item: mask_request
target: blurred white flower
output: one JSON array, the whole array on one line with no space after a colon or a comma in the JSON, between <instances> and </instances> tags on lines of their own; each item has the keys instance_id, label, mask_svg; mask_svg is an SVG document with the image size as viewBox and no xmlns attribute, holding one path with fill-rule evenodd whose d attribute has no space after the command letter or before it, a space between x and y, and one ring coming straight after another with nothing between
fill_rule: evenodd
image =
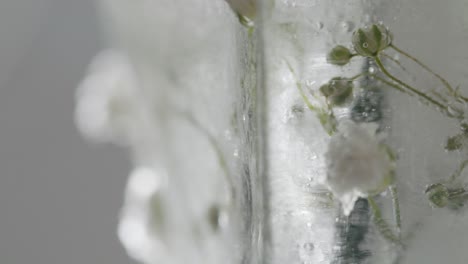
<instances>
[{"instance_id":1,"label":"blurred white flower","mask_svg":"<svg viewBox=\"0 0 468 264\"><path fill-rule=\"evenodd\" d=\"M163 261L167 252L166 245L159 233L155 232L158 228L154 226L158 222L151 219L151 216L156 214L154 206L154 199L160 198L165 179L165 174L161 171L157 171L153 168L148 166L138 166L130 173L125 194L125 201L121 212L118 230L118 237L130 256L139 261L146 263L152 263L155 259ZM162 210L159 214L163 214Z\"/></svg>"},{"instance_id":2,"label":"blurred white flower","mask_svg":"<svg viewBox=\"0 0 468 264\"><path fill-rule=\"evenodd\" d=\"M132 128L132 123L138 121L141 110L140 101L137 95L137 91L136 78L133 70L127 58L122 54L116 51L104 51L95 58L89 68L88 74L78 87L76 95L76 108L75 117L77 126L81 133L92 140L101 141L120 141L130 133Z\"/></svg>"},{"instance_id":3,"label":"blurred white flower","mask_svg":"<svg viewBox=\"0 0 468 264\"><path fill-rule=\"evenodd\" d=\"M360 197L366 197L371 194L381 191L386 184L390 180L393 163L386 149L376 134L377 124L373 123L355 123L351 121L342 121L339 126L338 130L339 132L332 136L326 155L327 169L327 176L325 183L342 204L344 212L347 216L352 211L355 201Z\"/></svg>"}]
</instances>

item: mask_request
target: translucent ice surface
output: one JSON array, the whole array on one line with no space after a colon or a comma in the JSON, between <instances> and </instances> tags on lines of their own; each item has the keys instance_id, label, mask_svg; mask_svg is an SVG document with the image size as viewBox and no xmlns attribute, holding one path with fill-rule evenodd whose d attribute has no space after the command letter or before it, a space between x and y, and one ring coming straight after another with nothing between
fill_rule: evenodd
<instances>
[{"instance_id":1,"label":"translucent ice surface","mask_svg":"<svg viewBox=\"0 0 468 264\"><path fill-rule=\"evenodd\" d=\"M460 0L445 2L426 0L403 1L397 0L260 0L256 6L251 0L100 0L102 16L112 44L112 51L98 56L78 90L76 116L78 128L89 138L121 144L129 149L134 166L129 178L122 209L118 235L129 255L145 264L166 263L218 264L222 263L323 264L374 263L427 263L438 262L462 263L468 253L453 248L454 244L468 243L465 205L468 171L464 166L468 153L466 46L468 42L466 4ZM350 56L336 65L330 62L329 52L339 44ZM337 78L346 79L343 83L353 85L344 94L329 82Z\"/></svg>"}]
</instances>

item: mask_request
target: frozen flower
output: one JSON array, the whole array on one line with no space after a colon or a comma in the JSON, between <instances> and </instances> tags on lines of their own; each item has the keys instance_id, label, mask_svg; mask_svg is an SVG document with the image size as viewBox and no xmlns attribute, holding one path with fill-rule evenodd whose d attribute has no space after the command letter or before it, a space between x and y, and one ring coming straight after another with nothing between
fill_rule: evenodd
<instances>
[{"instance_id":1,"label":"frozen flower","mask_svg":"<svg viewBox=\"0 0 468 264\"><path fill-rule=\"evenodd\" d=\"M391 45L393 37L391 33L387 28L382 25L377 25L375 24L369 27L361 28L355 31L352 38L352 42L355 50L359 55L367 57L375 57L378 53L386 48Z\"/></svg>"},{"instance_id":2,"label":"frozen flower","mask_svg":"<svg viewBox=\"0 0 468 264\"><path fill-rule=\"evenodd\" d=\"M357 123L350 121L342 121L338 128L338 132L332 136L326 155L327 169L327 176L325 183L342 204L344 212L347 215L352 211L355 201L360 197L364 197L381 192L391 182L393 166L393 161L384 145L380 141L376 134L377 124L373 123Z\"/></svg>"},{"instance_id":3,"label":"frozen flower","mask_svg":"<svg viewBox=\"0 0 468 264\"><path fill-rule=\"evenodd\" d=\"M340 77L336 77L331 79L328 83L325 84L320 87L320 91L328 100L331 105L338 106L343 104L349 100L352 96L354 86L352 80L345 78Z\"/></svg>"},{"instance_id":4,"label":"frozen flower","mask_svg":"<svg viewBox=\"0 0 468 264\"><path fill-rule=\"evenodd\" d=\"M339 45L335 47L327 54L327 62L334 65L342 66L347 64L353 56L353 55L349 49L341 45Z\"/></svg>"},{"instance_id":5,"label":"frozen flower","mask_svg":"<svg viewBox=\"0 0 468 264\"><path fill-rule=\"evenodd\" d=\"M161 192L165 184L166 177L165 173L152 167L143 166L135 168L129 177L126 189L124 205L121 212L118 230L118 237L129 255L141 262L150 263L156 259L165 262L167 250L167 241L163 241L164 220L166 211L164 206Z\"/></svg>"},{"instance_id":6,"label":"frozen flower","mask_svg":"<svg viewBox=\"0 0 468 264\"><path fill-rule=\"evenodd\" d=\"M98 141L122 141L122 138L128 134L134 122L139 119L140 111L139 101L137 96L136 79L133 69L125 56L119 52L113 51L105 51L98 55L93 61L89 68L88 74L78 87L76 95L76 108L75 117L77 126L82 134L91 139Z\"/></svg>"}]
</instances>

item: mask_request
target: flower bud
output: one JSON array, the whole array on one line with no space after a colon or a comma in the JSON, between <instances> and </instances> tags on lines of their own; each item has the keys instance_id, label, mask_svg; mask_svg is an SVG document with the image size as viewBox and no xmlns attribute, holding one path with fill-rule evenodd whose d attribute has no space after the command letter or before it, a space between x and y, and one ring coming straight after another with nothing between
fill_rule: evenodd
<instances>
[{"instance_id":1,"label":"flower bud","mask_svg":"<svg viewBox=\"0 0 468 264\"><path fill-rule=\"evenodd\" d=\"M446 143L445 148L448 151L452 151L461 149L463 146L463 142L464 138L463 135L455 135L457 136L450 137L448 138Z\"/></svg>"},{"instance_id":2,"label":"flower bud","mask_svg":"<svg viewBox=\"0 0 468 264\"><path fill-rule=\"evenodd\" d=\"M320 91L328 100L330 104L335 105L340 105L346 102L352 93L353 87L354 87L352 81L348 79L340 77L336 77L331 79L328 83L321 86Z\"/></svg>"},{"instance_id":3,"label":"flower bud","mask_svg":"<svg viewBox=\"0 0 468 264\"><path fill-rule=\"evenodd\" d=\"M381 51L388 47L391 43L393 38L391 33L388 29L381 25L372 24L372 26L358 29L353 33L352 42L355 50L359 55L367 57L375 57Z\"/></svg>"},{"instance_id":4,"label":"flower bud","mask_svg":"<svg viewBox=\"0 0 468 264\"><path fill-rule=\"evenodd\" d=\"M442 184L438 183L431 185L427 187L425 192L430 202L433 207L442 208L446 206L449 202L449 192L447 188L447 187Z\"/></svg>"},{"instance_id":5,"label":"flower bud","mask_svg":"<svg viewBox=\"0 0 468 264\"><path fill-rule=\"evenodd\" d=\"M331 64L341 66L345 65L349 62L353 55L352 55L350 50L342 45L339 45L335 47L328 53L327 58L327 62Z\"/></svg>"}]
</instances>

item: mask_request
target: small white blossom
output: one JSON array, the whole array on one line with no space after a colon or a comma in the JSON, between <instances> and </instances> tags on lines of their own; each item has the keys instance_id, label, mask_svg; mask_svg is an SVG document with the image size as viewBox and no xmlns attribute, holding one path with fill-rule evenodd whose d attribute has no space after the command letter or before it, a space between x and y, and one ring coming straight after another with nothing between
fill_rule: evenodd
<instances>
[{"instance_id":1,"label":"small white blossom","mask_svg":"<svg viewBox=\"0 0 468 264\"><path fill-rule=\"evenodd\" d=\"M121 142L123 138L128 136L133 123L138 120L141 115L140 101L137 95L137 91L136 78L133 70L127 58L122 54L116 51L105 51L98 55L93 61L89 68L88 74L78 87L76 95L76 108L75 117L77 126L82 134L91 139L98 141L117 141Z\"/></svg>"},{"instance_id":2,"label":"small white blossom","mask_svg":"<svg viewBox=\"0 0 468 264\"><path fill-rule=\"evenodd\" d=\"M161 194L162 190L165 186L166 176L164 170L159 170L153 167L147 166L137 166L129 176L125 193L124 205L121 212L118 230L118 237L129 255L139 261L146 263L152 263L155 259L165 263L167 251L167 241L164 241L161 233L155 230L161 230L162 219L152 219L152 216L164 217L165 212L161 206L154 206L155 199L162 205Z\"/></svg>"},{"instance_id":3,"label":"small white blossom","mask_svg":"<svg viewBox=\"0 0 468 264\"><path fill-rule=\"evenodd\" d=\"M347 216L351 211L355 202L360 197L367 197L368 195L382 190L382 188L389 179L393 167L393 163L387 151L376 134L377 124L373 123L355 123L351 121L342 121L339 126L337 133L331 138L326 155L327 169L327 176L325 183L342 204L344 212Z\"/></svg>"}]
</instances>

